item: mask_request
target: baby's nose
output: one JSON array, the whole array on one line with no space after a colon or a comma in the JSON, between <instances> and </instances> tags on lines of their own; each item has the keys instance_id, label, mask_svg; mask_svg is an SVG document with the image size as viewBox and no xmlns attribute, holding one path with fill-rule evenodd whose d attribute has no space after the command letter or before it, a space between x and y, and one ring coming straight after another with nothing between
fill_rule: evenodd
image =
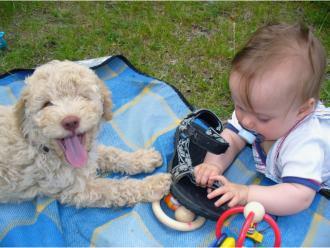
<instances>
[{"instance_id":1,"label":"baby's nose","mask_svg":"<svg viewBox=\"0 0 330 248\"><path fill-rule=\"evenodd\" d=\"M67 130L70 131L74 131L79 127L80 119L79 117L75 116L66 116L61 122L62 127Z\"/></svg>"}]
</instances>

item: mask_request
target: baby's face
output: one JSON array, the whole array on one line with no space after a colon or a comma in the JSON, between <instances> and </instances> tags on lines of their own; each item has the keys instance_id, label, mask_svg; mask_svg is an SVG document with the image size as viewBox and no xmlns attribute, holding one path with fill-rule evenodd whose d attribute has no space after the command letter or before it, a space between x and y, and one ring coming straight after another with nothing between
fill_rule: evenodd
<instances>
[{"instance_id":1,"label":"baby's face","mask_svg":"<svg viewBox=\"0 0 330 248\"><path fill-rule=\"evenodd\" d=\"M230 87L235 107L236 116L238 120L243 127L257 132L265 137L265 140L273 141L283 136L301 119L301 115L299 113L300 105L296 99L298 93L294 83L295 79L292 75L297 73L292 73L293 67L287 63L283 63L270 70L254 80L251 85L251 89L249 97L252 109L243 101L242 94L239 83L240 74L237 72L232 72L230 79Z\"/></svg>"}]
</instances>

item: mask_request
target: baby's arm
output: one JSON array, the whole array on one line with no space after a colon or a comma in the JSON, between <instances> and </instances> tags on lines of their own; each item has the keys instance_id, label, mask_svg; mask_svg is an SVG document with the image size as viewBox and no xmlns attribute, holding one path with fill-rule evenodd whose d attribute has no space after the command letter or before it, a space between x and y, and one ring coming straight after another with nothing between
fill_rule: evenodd
<instances>
[{"instance_id":1,"label":"baby's arm","mask_svg":"<svg viewBox=\"0 0 330 248\"><path fill-rule=\"evenodd\" d=\"M316 192L312 189L308 187L301 184L293 183L283 183L270 186L250 185L249 190L247 202L253 201L257 201L261 203L265 207L266 211L272 214L277 215L288 215L297 213L303 210L308 208L312 202L315 196Z\"/></svg>"},{"instance_id":2,"label":"baby's arm","mask_svg":"<svg viewBox=\"0 0 330 248\"><path fill-rule=\"evenodd\" d=\"M195 177L197 184L204 186L208 185L209 186L213 185L214 180L210 179L210 177L224 173L227 168L232 162L236 156L246 144L244 140L235 133L229 129L225 129L220 135L230 144L227 150L224 154L216 155L211 153L207 153L203 163L199 165L194 168Z\"/></svg>"},{"instance_id":3,"label":"baby's arm","mask_svg":"<svg viewBox=\"0 0 330 248\"><path fill-rule=\"evenodd\" d=\"M218 207L227 202L229 207L233 207L237 205L244 205L249 202L254 201L260 202L265 208L268 213L276 215L290 215L301 211L309 207L313 200L316 193L314 190L301 184L291 183L283 183L270 186L251 185L249 186L232 183L222 176L216 176L212 178L221 182L222 186L208 194L208 198L221 197L214 203Z\"/></svg>"}]
</instances>

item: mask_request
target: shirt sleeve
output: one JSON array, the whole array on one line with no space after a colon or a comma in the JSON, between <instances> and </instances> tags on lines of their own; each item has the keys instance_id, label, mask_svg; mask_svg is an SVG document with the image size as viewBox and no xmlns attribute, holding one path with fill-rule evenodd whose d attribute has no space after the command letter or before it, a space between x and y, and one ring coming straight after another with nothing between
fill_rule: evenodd
<instances>
[{"instance_id":1,"label":"shirt sleeve","mask_svg":"<svg viewBox=\"0 0 330 248\"><path fill-rule=\"evenodd\" d=\"M319 190L322 182L322 168L324 161L325 153L324 149L325 145L320 138L314 137L307 135L307 137L297 137L286 144L283 148L280 160L281 177L283 182L293 183L297 183L302 184L313 189L317 192Z\"/></svg>"},{"instance_id":2,"label":"shirt sleeve","mask_svg":"<svg viewBox=\"0 0 330 248\"><path fill-rule=\"evenodd\" d=\"M232 119L229 119L227 124L226 127L227 128L236 133L238 133L242 128L242 127L239 123L237 119L235 111L234 110L231 118Z\"/></svg>"}]
</instances>

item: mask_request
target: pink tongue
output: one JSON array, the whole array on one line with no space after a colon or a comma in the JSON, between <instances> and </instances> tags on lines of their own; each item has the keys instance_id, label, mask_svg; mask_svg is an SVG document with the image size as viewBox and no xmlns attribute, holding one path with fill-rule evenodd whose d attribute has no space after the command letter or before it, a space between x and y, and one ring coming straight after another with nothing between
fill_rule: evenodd
<instances>
[{"instance_id":1,"label":"pink tongue","mask_svg":"<svg viewBox=\"0 0 330 248\"><path fill-rule=\"evenodd\" d=\"M88 157L86 149L84 148L79 139L77 135L70 137L64 139L64 150L66 157L67 161L74 167L78 168L84 166L87 162Z\"/></svg>"}]
</instances>

